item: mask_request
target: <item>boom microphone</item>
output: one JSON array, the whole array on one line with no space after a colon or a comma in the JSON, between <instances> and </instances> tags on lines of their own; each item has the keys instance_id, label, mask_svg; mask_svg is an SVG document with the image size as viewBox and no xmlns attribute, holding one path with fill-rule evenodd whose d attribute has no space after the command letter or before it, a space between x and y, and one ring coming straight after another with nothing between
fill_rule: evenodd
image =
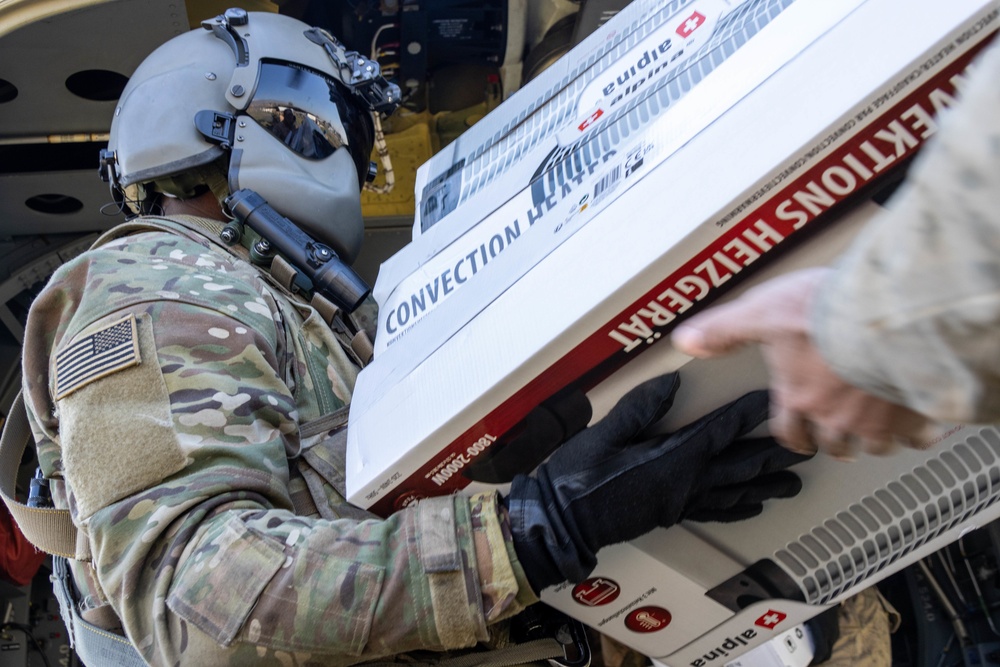
<instances>
[{"instance_id":1,"label":"boom microphone","mask_svg":"<svg viewBox=\"0 0 1000 667\"><path fill-rule=\"evenodd\" d=\"M343 262L332 248L316 241L289 219L281 215L253 190L241 189L226 198L225 205L239 222L248 226L269 243L312 282L316 292L320 294L348 313L353 312L370 293L370 288L356 272Z\"/></svg>"}]
</instances>

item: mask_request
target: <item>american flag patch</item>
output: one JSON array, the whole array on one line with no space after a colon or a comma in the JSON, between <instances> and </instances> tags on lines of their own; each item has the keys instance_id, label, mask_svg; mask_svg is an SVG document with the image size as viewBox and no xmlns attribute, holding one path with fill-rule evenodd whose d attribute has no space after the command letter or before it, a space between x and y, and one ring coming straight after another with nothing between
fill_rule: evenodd
<instances>
[{"instance_id":1,"label":"american flag patch","mask_svg":"<svg viewBox=\"0 0 1000 667\"><path fill-rule=\"evenodd\" d=\"M135 316L130 314L128 317L113 323L75 342L56 355L55 388L56 399L61 399L91 382L115 372L139 364L140 360Z\"/></svg>"}]
</instances>

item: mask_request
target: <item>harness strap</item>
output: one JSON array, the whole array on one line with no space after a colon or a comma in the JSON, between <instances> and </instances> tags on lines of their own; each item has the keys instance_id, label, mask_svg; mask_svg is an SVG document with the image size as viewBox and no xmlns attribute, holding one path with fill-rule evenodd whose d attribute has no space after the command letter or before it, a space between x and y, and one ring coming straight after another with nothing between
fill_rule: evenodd
<instances>
[{"instance_id":1,"label":"harness strap","mask_svg":"<svg viewBox=\"0 0 1000 667\"><path fill-rule=\"evenodd\" d=\"M438 664L438 667L512 667L516 665L524 665L564 657L564 648L555 638L547 637L490 651L485 653L473 653L453 658Z\"/></svg>"},{"instance_id":2,"label":"harness strap","mask_svg":"<svg viewBox=\"0 0 1000 667\"><path fill-rule=\"evenodd\" d=\"M564 658L564 648L555 638L548 637L486 651L473 652L437 661L426 661L406 662L406 667L515 667L521 665L531 665ZM400 662L376 662L365 663L365 667L400 667Z\"/></svg>"},{"instance_id":3,"label":"harness strap","mask_svg":"<svg viewBox=\"0 0 1000 667\"><path fill-rule=\"evenodd\" d=\"M25 537L36 547L50 554L89 562L91 558L89 542L83 535L78 533L68 510L30 507L15 500L16 479L24 451L33 438L28 421L22 393L19 392L7 418L0 441L0 494Z\"/></svg>"},{"instance_id":4,"label":"harness strap","mask_svg":"<svg viewBox=\"0 0 1000 667\"><path fill-rule=\"evenodd\" d=\"M363 367L368 365L372 361L374 354L374 347L372 341L364 330L359 330L351 340L351 348L358 357Z\"/></svg>"},{"instance_id":5,"label":"harness strap","mask_svg":"<svg viewBox=\"0 0 1000 667\"><path fill-rule=\"evenodd\" d=\"M67 560L58 556L53 558L53 573L50 577L55 595L59 603L61 615L66 625L71 645L82 662L87 665L113 665L117 667L146 667L147 663L141 658L138 652L126 638L89 623L81 617L74 599L71 577Z\"/></svg>"}]
</instances>

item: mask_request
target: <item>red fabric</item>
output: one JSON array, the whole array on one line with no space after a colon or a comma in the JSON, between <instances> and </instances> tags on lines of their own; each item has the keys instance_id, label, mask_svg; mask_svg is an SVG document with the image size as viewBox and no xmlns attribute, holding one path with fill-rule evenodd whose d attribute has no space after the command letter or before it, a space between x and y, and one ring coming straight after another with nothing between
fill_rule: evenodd
<instances>
[{"instance_id":1,"label":"red fabric","mask_svg":"<svg viewBox=\"0 0 1000 667\"><path fill-rule=\"evenodd\" d=\"M5 504L0 501L0 575L3 579L20 586L30 583L45 557L45 553L37 550L24 536L17 525L13 520Z\"/></svg>"}]
</instances>

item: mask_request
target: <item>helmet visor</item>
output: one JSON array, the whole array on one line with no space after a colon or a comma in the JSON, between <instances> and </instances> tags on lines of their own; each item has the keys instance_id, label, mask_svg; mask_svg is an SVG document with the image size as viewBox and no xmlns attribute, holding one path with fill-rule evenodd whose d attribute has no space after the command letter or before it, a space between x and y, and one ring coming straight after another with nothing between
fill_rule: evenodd
<instances>
[{"instance_id":1,"label":"helmet visor","mask_svg":"<svg viewBox=\"0 0 1000 667\"><path fill-rule=\"evenodd\" d=\"M350 151L358 173L359 185L367 174L373 139L372 121L368 112L359 107L349 90L334 79L318 72L291 63L261 62L256 91L246 113L290 150L304 158L322 160L338 149L346 147Z\"/></svg>"}]
</instances>

